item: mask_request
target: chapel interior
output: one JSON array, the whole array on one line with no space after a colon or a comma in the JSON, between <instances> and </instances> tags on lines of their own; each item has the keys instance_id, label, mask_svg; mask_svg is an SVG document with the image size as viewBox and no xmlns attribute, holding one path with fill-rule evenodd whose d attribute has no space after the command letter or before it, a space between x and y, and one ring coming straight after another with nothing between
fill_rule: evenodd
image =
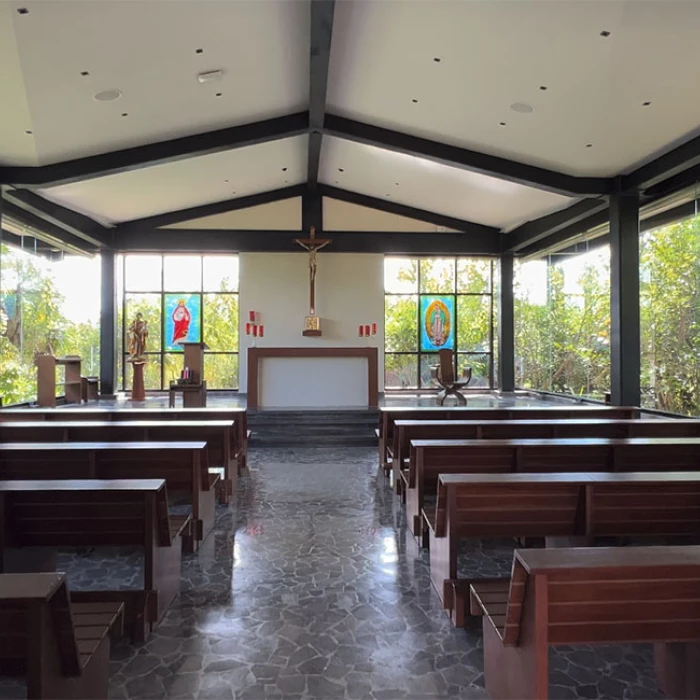
<instances>
[{"instance_id":1,"label":"chapel interior","mask_svg":"<svg viewBox=\"0 0 700 700\"><path fill-rule=\"evenodd\" d=\"M0 700L102 699L343 700L643 700L700 697L700 90L700 2L670 0L1 0L0 5Z\"/></svg>"}]
</instances>

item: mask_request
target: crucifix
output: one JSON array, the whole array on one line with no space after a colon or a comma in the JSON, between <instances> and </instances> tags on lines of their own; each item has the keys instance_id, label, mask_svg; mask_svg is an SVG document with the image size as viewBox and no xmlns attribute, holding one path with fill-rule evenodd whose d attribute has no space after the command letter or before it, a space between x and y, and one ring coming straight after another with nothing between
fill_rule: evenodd
<instances>
[{"instance_id":1,"label":"crucifix","mask_svg":"<svg viewBox=\"0 0 700 700\"><path fill-rule=\"evenodd\" d=\"M333 241L331 239L315 238L315 227L311 226L309 238L302 238L294 239L294 242L299 245L309 253L309 303L310 315L306 317L304 334L313 335L321 335L320 326L320 322L316 314L315 284L317 267L317 252L325 247ZM307 331L313 331L308 334Z\"/></svg>"}]
</instances>

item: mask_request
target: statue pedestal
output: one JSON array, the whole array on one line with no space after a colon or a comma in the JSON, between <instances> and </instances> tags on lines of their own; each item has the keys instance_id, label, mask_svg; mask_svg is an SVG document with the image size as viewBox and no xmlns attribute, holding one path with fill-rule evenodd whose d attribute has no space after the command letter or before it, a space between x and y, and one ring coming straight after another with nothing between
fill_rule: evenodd
<instances>
[{"instance_id":1,"label":"statue pedestal","mask_svg":"<svg viewBox=\"0 0 700 700\"><path fill-rule=\"evenodd\" d=\"M133 376L131 396L131 401L145 401L145 394L144 373L145 361L139 361L135 362L131 362L133 369Z\"/></svg>"}]
</instances>

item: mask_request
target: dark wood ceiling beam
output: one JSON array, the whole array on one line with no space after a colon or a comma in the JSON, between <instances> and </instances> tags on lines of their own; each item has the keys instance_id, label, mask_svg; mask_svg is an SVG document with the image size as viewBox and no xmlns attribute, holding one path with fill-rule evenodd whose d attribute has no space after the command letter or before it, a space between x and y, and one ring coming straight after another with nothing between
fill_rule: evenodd
<instances>
[{"instance_id":1,"label":"dark wood ceiling beam","mask_svg":"<svg viewBox=\"0 0 700 700\"><path fill-rule=\"evenodd\" d=\"M116 238L115 247L122 252L272 252L303 252L294 242L295 238L306 235L309 231L295 230L277 231L259 230L255 231L182 229L143 229L126 232ZM326 236L333 240L327 251L337 253L361 253L439 255L499 255L498 237L487 233L466 236L462 233L415 233L375 231L325 231Z\"/></svg>"},{"instance_id":2,"label":"dark wood ceiling beam","mask_svg":"<svg viewBox=\"0 0 700 700\"><path fill-rule=\"evenodd\" d=\"M200 134L68 161L51 165L32 167L0 167L0 183L26 187L50 187L127 172L141 168L167 164L190 158L227 151L291 137L307 133L309 116L307 112L304 112Z\"/></svg>"},{"instance_id":3,"label":"dark wood ceiling beam","mask_svg":"<svg viewBox=\"0 0 700 700\"><path fill-rule=\"evenodd\" d=\"M165 213L121 223L116 226L115 230L117 234L130 230L139 230L145 228L158 228L196 219L262 205L278 201L301 196L307 191L305 183L222 201L200 206Z\"/></svg>"},{"instance_id":4,"label":"dark wood ceiling beam","mask_svg":"<svg viewBox=\"0 0 700 700\"><path fill-rule=\"evenodd\" d=\"M630 173L619 178L619 188L620 192L641 191L647 195L651 193L645 191L680 175L682 177L683 172L700 164L700 135L660 156Z\"/></svg>"},{"instance_id":5,"label":"dark wood ceiling beam","mask_svg":"<svg viewBox=\"0 0 700 700\"><path fill-rule=\"evenodd\" d=\"M575 203L566 208L527 222L519 226L504 236L505 252L517 252L530 247L542 240L546 239L563 230L570 230L570 227L588 219L592 215L607 210L608 206L607 198L588 198Z\"/></svg>"},{"instance_id":6,"label":"dark wood ceiling beam","mask_svg":"<svg viewBox=\"0 0 700 700\"><path fill-rule=\"evenodd\" d=\"M308 183L309 188L314 189L318 182L322 142L322 133L325 118L329 68L330 61L335 0L311 0L310 7L310 75L309 110Z\"/></svg>"},{"instance_id":7,"label":"dark wood ceiling beam","mask_svg":"<svg viewBox=\"0 0 700 700\"><path fill-rule=\"evenodd\" d=\"M499 234L498 228L463 220L408 206L400 203L373 197L328 185L320 184L318 189L323 196L401 216L460 231L465 233L490 235L497 238Z\"/></svg>"},{"instance_id":8,"label":"dark wood ceiling beam","mask_svg":"<svg viewBox=\"0 0 700 700\"><path fill-rule=\"evenodd\" d=\"M464 169L558 194L573 196L609 194L613 189L614 180L609 178L577 177L495 156L473 151L363 123L327 113L325 121L324 133L348 140L425 159L452 167Z\"/></svg>"},{"instance_id":9,"label":"dark wood ceiling beam","mask_svg":"<svg viewBox=\"0 0 700 700\"><path fill-rule=\"evenodd\" d=\"M111 242L111 229L95 221L89 217L57 204L31 191L14 189L6 189L3 194L6 201L54 226L63 229L72 236L83 240L91 246L104 247L109 246Z\"/></svg>"}]
</instances>

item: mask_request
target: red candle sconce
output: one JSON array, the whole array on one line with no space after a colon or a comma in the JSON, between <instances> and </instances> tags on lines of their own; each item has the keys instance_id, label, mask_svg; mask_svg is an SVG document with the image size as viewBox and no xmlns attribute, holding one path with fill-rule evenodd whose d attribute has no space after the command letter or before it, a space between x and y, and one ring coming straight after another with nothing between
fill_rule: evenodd
<instances>
[{"instance_id":1,"label":"red candle sconce","mask_svg":"<svg viewBox=\"0 0 700 700\"><path fill-rule=\"evenodd\" d=\"M358 330L358 336L361 338L365 338L373 337L377 335L377 324L378 323L374 322L370 324L360 324Z\"/></svg>"},{"instance_id":2,"label":"red candle sconce","mask_svg":"<svg viewBox=\"0 0 700 700\"><path fill-rule=\"evenodd\" d=\"M264 337L264 325L259 321L261 320L259 312L253 311L249 311L248 321L245 325L245 332L246 336L251 336L254 338L260 338Z\"/></svg>"}]
</instances>

